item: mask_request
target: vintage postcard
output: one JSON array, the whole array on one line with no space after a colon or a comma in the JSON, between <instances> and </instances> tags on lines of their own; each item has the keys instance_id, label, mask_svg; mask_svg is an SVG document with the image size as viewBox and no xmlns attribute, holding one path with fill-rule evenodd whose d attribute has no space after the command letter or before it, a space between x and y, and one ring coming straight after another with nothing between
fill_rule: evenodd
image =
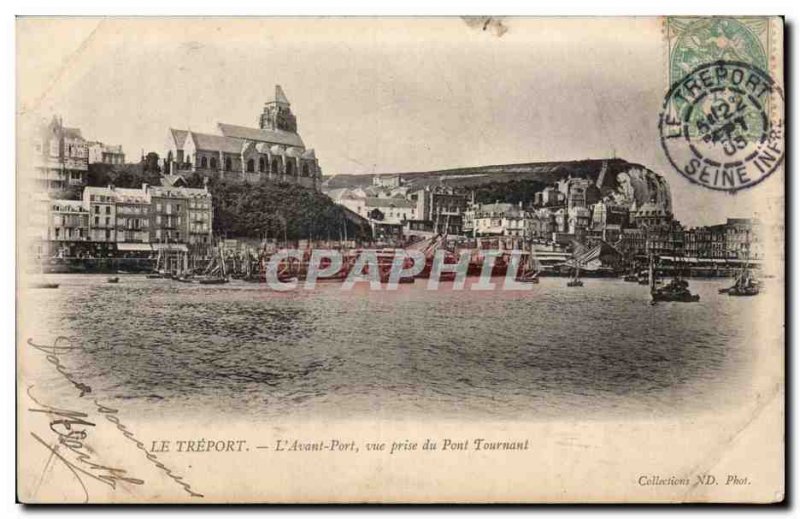
<instances>
[{"instance_id":1,"label":"vintage postcard","mask_svg":"<svg viewBox=\"0 0 800 519\"><path fill-rule=\"evenodd\" d=\"M17 18L17 497L23 503L772 503L784 500L785 322L784 22L780 17L664 17L599 18L404 18L22 17Z\"/></svg>"}]
</instances>

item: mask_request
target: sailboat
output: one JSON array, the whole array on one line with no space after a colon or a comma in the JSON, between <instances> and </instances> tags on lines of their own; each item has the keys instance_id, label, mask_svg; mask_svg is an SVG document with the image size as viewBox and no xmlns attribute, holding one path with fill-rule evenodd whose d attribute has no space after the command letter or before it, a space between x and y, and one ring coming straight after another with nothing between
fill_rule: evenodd
<instances>
[{"instance_id":1,"label":"sailboat","mask_svg":"<svg viewBox=\"0 0 800 519\"><path fill-rule=\"evenodd\" d=\"M218 254L214 261L209 264L204 275L198 278L198 283L206 285L217 284L224 284L229 282L228 276L226 270L226 266L225 261L222 255L222 250L218 246L217 250Z\"/></svg>"},{"instance_id":2,"label":"sailboat","mask_svg":"<svg viewBox=\"0 0 800 519\"><path fill-rule=\"evenodd\" d=\"M579 279L580 273L580 265L576 263L576 265L573 276L567 284L567 287L583 287L583 281Z\"/></svg>"},{"instance_id":3,"label":"sailboat","mask_svg":"<svg viewBox=\"0 0 800 519\"><path fill-rule=\"evenodd\" d=\"M726 293L730 296L751 296L758 295L760 291L760 282L755 279L749 266L749 257L740 274L737 277L733 286L726 288L720 289L718 293Z\"/></svg>"},{"instance_id":4,"label":"sailboat","mask_svg":"<svg viewBox=\"0 0 800 519\"><path fill-rule=\"evenodd\" d=\"M538 277L539 271L535 267L533 257L534 259L534 254L533 245L531 245L531 249L522 266L522 271L516 278L516 282L531 283L539 283L539 279Z\"/></svg>"},{"instance_id":5,"label":"sailboat","mask_svg":"<svg viewBox=\"0 0 800 519\"><path fill-rule=\"evenodd\" d=\"M699 295L690 293L688 282L676 274L670 282L663 286L657 286L655 263L654 257L651 255L650 259L649 276L652 302L696 302L700 299Z\"/></svg>"},{"instance_id":6,"label":"sailboat","mask_svg":"<svg viewBox=\"0 0 800 519\"><path fill-rule=\"evenodd\" d=\"M153 272L145 276L149 279L153 279L166 278L170 277L166 270L165 259L161 245L161 241L159 238L159 246L157 258L155 267Z\"/></svg>"},{"instance_id":7,"label":"sailboat","mask_svg":"<svg viewBox=\"0 0 800 519\"><path fill-rule=\"evenodd\" d=\"M634 283L639 281L639 276L636 270L635 266L632 265L626 273L624 274L623 279L626 282L634 282Z\"/></svg>"}]
</instances>

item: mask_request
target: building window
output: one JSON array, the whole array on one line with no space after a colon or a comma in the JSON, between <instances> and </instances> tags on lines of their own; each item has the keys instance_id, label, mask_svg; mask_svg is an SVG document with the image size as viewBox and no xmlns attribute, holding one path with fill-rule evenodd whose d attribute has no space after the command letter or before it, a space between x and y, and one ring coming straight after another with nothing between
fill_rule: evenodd
<instances>
[{"instance_id":1,"label":"building window","mask_svg":"<svg viewBox=\"0 0 800 519\"><path fill-rule=\"evenodd\" d=\"M231 164L231 160L228 156L226 159L225 157L225 171L230 171L232 168Z\"/></svg>"},{"instance_id":2,"label":"building window","mask_svg":"<svg viewBox=\"0 0 800 519\"><path fill-rule=\"evenodd\" d=\"M247 172L251 172L250 173L254 172L255 164L253 159L249 159L247 162L247 167L246 165Z\"/></svg>"},{"instance_id":3,"label":"building window","mask_svg":"<svg viewBox=\"0 0 800 519\"><path fill-rule=\"evenodd\" d=\"M110 206L106 206L105 211L105 212L107 215L111 213L111 208Z\"/></svg>"},{"instance_id":4,"label":"building window","mask_svg":"<svg viewBox=\"0 0 800 519\"><path fill-rule=\"evenodd\" d=\"M210 167L211 169L216 170L217 168L217 161L216 157L211 157L210 162Z\"/></svg>"},{"instance_id":5,"label":"building window","mask_svg":"<svg viewBox=\"0 0 800 519\"><path fill-rule=\"evenodd\" d=\"M293 167L293 163L292 161L288 161L286 165L286 175L294 175Z\"/></svg>"},{"instance_id":6,"label":"building window","mask_svg":"<svg viewBox=\"0 0 800 519\"><path fill-rule=\"evenodd\" d=\"M308 164L303 164L302 173L302 175L306 177L309 176L309 169Z\"/></svg>"},{"instance_id":7,"label":"building window","mask_svg":"<svg viewBox=\"0 0 800 519\"><path fill-rule=\"evenodd\" d=\"M201 160L201 167L202 169L206 169L208 166L208 162L206 157L202 157Z\"/></svg>"},{"instance_id":8,"label":"building window","mask_svg":"<svg viewBox=\"0 0 800 519\"><path fill-rule=\"evenodd\" d=\"M100 210L99 206L94 206L94 212L95 214L99 214Z\"/></svg>"},{"instance_id":9,"label":"building window","mask_svg":"<svg viewBox=\"0 0 800 519\"><path fill-rule=\"evenodd\" d=\"M261 157L259 160L259 172L265 172L266 167L266 163L264 157Z\"/></svg>"},{"instance_id":10,"label":"building window","mask_svg":"<svg viewBox=\"0 0 800 519\"><path fill-rule=\"evenodd\" d=\"M99 217L96 216L94 219L94 223L96 227L97 226L99 225Z\"/></svg>"},{"instance_id":11,"label":"building window","mask_svg":"<svg viewBox=\"0 0 800 519\"><path fill-rule=\"evenodd\" d=\"M273 160L271 164L271 172L274 174L278 174L278 162L277 160Z\"/></svg>"}]
</instances>

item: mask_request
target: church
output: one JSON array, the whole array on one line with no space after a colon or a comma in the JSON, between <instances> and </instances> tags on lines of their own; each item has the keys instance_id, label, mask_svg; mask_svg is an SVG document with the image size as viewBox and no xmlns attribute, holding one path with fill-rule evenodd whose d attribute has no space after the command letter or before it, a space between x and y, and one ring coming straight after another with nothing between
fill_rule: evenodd
<instances>
[{"instance_id":1,"label":"church","mask_svg":"<svg viewBox=\"0 0 800 519\"><path fill-rule=\"evenodd\" d=\"M187 175L195 172L206 177L215 177L227 180L256 183L263 179L293 183L319 191L322 173L313 149L307 148L297 131L296 119L290 108L290 104L280 85L276 85L274 99L266 103L259 119L259 128L254 128L222 123L218 123L219 135L202 133L186 130L170 129L164 163L164 173L168 175Z\"/></svg>"}]
</instances>

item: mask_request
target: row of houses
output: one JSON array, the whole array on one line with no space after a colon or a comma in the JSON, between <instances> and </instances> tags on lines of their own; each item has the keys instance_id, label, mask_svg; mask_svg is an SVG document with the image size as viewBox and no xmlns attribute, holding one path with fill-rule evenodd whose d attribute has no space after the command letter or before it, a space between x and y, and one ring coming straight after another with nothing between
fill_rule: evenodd
<instances>
[{"instance_id":1,"label":"row of houses","mask_svg":"<svg viewBox=\"0 0 800 519\"><path fill-rule=\"evenodd\" d=\"M451 235L461 235L464 230L464 215L470 202L468 196L446 187L427 187L413 189L399 178L376 178L374 185L366 188L344 188L329 190L325 192L333 201L365 219L370 225L376 239L397 239L410 236L425 236L440 232L446 232Z\"/></svg>"},{"instance_id":2,"label":"row of houses","mask_svg":"<svg viewBox=\"0 0 800 519\"><path fill-rule=\"evenodd\" d=\"M153 186L145 185L137 189L109 187L84 187L81 200L52 199L42 194L37 197L31 223L37 234L38 253L46 257L130 257L149 256L160 249L178 250L203 255L209 251L212 244L213 207L212 197L207 188L191 188L171 185Z\"/></svg>"},{"instance_id":3,"label":"row of houses","mask_svg":"<svg viewBox=\"0 0 800 519\"><path fill-rule=\"evenodd\" d=\"M582 243L602 241L613 245L628 257L653 254L725 259L759 258L763 256L758 220L729 218L726 223L709 227L686 229L673 217L668 189L659 179L651 178L651 183L658 184L647 193L647 200L634 194L614 193L603 196L597 184L585 178L567 177L534 194L534 198L526 204L497 202L485 204L475 203L472 196L445 186L414 188L400 175L382 175L373 177L373 185L365 188L341 188L326 191L333 200L369 221L377 238L406 238L440 232L472 238L501 237L526 240L558 247L568 247L577 242Z\"/></svg>"}]
</instances>

